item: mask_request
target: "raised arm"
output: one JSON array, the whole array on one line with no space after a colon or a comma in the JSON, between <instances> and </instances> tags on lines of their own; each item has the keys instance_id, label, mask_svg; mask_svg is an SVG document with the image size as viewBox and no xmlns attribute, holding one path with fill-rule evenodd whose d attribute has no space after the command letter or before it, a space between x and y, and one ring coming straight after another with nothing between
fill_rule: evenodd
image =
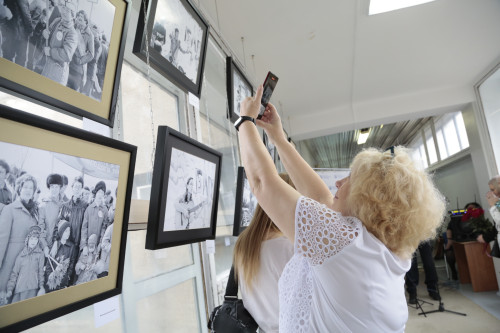
<instances>
[{"instance_id":1,"label":"raised arm","mask_svg":"<svg viewBox=\"0 0 500 333\"><path fill-rule=\"evenodd\" d=\"M243 163L248 180L253 192L262 208L288 239L289 238L293 243L295 234L295 207L300 194L294 189L282 180L278 173L270 156L266 149L255 125L250 121L245 121L240 125L239 130L240 149ZM258 115L263 88L260 85L254 97L248 97L241 102L240 114L243 116L249 116L254 118Z\"/></svg>"},{"instance_id":2,"label":"raised arm","mask_svg":"<svg viewBox=\"0 0 500 333\"><path fill-rule=\"evenodd\" d=\"M288 140L285 135L282 127L281 120L275 107L270 102L261 120L257 120L257 124L265 130L268 136L277 148L282 162L287 172L290 176L295 185L298 192L317 201L326 205L331 208L333 203L333 196L325 183L319 176L300 155Z\"/></svg>"}]
</instances>

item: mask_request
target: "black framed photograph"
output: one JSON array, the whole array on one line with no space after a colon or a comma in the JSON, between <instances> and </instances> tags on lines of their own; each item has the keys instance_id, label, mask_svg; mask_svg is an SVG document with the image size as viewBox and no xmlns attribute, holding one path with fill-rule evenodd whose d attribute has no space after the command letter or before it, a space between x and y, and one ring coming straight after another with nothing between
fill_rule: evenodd
<instances>
[{"instance_id":1,"label":"black framed photograph","mask_svg":"<svg viewBox=\"0 0 500 333\"><path fill-rule=\"evenodd\" d=\"M127 231L133 176L137 147L4 106L0 106L0 189L0 325L0 331L17 332L32 327L121 293Z\"/></svg>"},{"instance_id":2,"label":"black framed photograph","mask_svg":"<svg viewBox=\"0 0 500 333\"><path fill-rule=\"evenodd\" d=\"M243 166L238 167L236 195L234 217L233 232L233 236L239 236L249 225L253 217L253 215L257 206L257 199L252 192Z\"/></svg>"},{"instance_id":3,"label":"black framed photograph","mask_svg":"<svg viewBox=\"0 0 500 333\"><path fill-rule=\"evenodd\" d=\"M253 96L253 88L251 84L248 79L244 76L242 72L235 63L231 57L227 57L226 63L227 71L226 69L227 81L227 89L229 112L229 116L230 120L234 123L240 116L240 105L241 101L247 97Z\"/></svg>"},{"instance_id":4,"label":"black framed photograph","mask_svg":"<svg viewBox=\"0 0 500 333\"><path fill-rule=\"evenodd\" d=\"M219 192L222 153L215 150L185 135L166 126L159 126L153 174L146 238L146 248L151 250L192 243L209 239L215 239L215 234Z\"/></svg>"},{"instance_id":5,"label":"black framed photograph","mask_svg":"<svg viewBox=\"0 0 500 333\"><path fill-rule=\"evenodd\" d=\"M54 5L52 1L33 1L26 13L19 11L17 2L5 2L5 8L12 13L2 24L2 33L0 53L0 87L77 115L88 118L109 126L113 126L125 41L125 34L129 10L129 0L78 1L70 0ZM27 19L30 23L25 25Z\"/></svg>"},{"instance_id":6,"label":"black framed photograph","mask_svg":"<svg viewBox=\"0 0 500 333\"><path fill-rule=\"evenodd\" d=\"M149 52L149 62L155 70L186 91L200 97L208 36L208 24L194 6L187 0L147 0L142 2L140 10L133 51L139 58L147 63L147 52ZM145 26L145 15L147 19L147 26ZM144 5L148 9L145 14Z\"/></svg>"}]
</instances>

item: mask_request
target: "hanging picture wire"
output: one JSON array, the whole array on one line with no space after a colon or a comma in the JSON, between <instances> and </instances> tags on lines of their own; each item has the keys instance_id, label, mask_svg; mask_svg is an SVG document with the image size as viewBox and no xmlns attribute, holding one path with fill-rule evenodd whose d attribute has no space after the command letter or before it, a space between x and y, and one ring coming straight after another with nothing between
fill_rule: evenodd
<instances>
[{"instance_id":1,"label":"hanging picture wire","mask_svg":"<svg viewBox=\"0 0 500 333\"><path fill-rule=\"evenodd\" d=\"M151 164L152 170L154 166L155 150L156 145L155 138L155 128L153 112L152 99L152 90L150 69L151 69L150 65L150 61L149 44L147 41L145 44L147 73L148 85L149 102L150 110L151 127L152 141ZM144 22L144 36L145 40L148 40L148 31L147 26L148 28L147 22L148 18L147 13L147 0L143 0Z\"/></svg>"}]
</instances>

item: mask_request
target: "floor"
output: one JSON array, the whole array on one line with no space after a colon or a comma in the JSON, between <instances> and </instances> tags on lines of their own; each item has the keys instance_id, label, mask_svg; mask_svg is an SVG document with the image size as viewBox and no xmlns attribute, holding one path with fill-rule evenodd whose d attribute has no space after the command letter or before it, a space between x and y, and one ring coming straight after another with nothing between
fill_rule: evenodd
<instances>
[{"instance_id":1,"label":"floor","mask_svg":"<svg viewBox=\"0 0 500 333\"><path fill-rule=\"evenodd\" d=\"M450 332L457 333L459 332L496 333L500 332L500 295L496 291L486 292L473 292L470 284L461 284L457 281L448 280L443 260L435 260L439 281L439 287L442 300L442 307L439 306L439 301L434 301L428 296L425 284L423 282L425 279L423 270L419 264L420 282L417 291L417 296L420 301L421 309L415 306L409 305L409 318L406 328L406 333L415 333ZM464 316L456 313L466 314ZM432 313L429 311L437 311Z\"/></svg>"}]
</instances>

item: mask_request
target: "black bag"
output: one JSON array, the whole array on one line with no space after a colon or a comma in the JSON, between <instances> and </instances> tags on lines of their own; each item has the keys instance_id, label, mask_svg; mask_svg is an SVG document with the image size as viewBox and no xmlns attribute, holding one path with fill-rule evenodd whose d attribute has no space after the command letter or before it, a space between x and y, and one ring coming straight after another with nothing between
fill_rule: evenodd
<instances>
[{"instance_id":1,"label":"black bag","mask_svg":"<svg viewBox=\"0 0 500 333\"><path fill-rule=\"evenodd\" d=\"M258 325L248 311L244 308L243 301L237 298L238 285L234 275L234 267L231 267L231 269L227 285L223 304L214 308L209 318L208 327L212 332L219 333L229 333L238 332L247 333L256 332L258 328Z\"/></svg>"},{"instance_id":2,"label":"black bag","mask_svg":"<svg viewBox=\"0 0 500 333\"><path fill-rule=\"evenodd\" d=\"M493 245L490 256L491 255L493 257L500 258L500 249L498 241L498 239L496 238Z\"/></svg>"}]
</instances>

